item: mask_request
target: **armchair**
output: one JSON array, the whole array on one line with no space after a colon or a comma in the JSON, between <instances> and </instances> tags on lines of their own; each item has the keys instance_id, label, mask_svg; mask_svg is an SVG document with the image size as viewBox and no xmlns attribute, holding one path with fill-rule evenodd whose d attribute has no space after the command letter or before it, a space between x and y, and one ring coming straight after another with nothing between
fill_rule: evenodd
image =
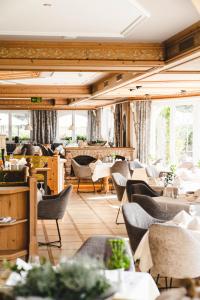
<instances>
[{"instance_id":1,"label":"armchair","mask_svg":"<svg viewBox=\"0 0 200 300\"><path fill-rule=\"evenodd\" d=\"M90 168L89 165L80 165L80 164L75 161L77 160L72 159L71 161L75 176L77 177L78 181L78 185L77 192L79 192L79 188L81 179L87 179L91 180L93 184L94 191L95 193L95 187L94 183L92 179L92 173Z\"/></svg>"},{"instance_id":2,"label":"armchair","mask_svg":"<svg viewBox=\"0 0 200 300\"><path fill-rule=\"evenodd\" d=\"M161 195L161 193L159 193L153 190L145 181L139 180L128 180L127 183L126 187L127 195L129 202L131 202L131 195L134 194L146 195L152 197L157 197Z\"/></svg>"},{"instance_id":3,"label":"armchair","mask_svg":"<svg viewBox=\"0 0 200 300\"><path fill-rule=\"evenodd\" d=\"M135 270L133 258L130 246L128 241L121 237L115 236L93 236L89 238L88 238L80 248L75 254L75 257L80 255L87 256L98 259L100 262L105 263L110 254L111 250L107 242L111 239L120 239L125 240L125 251L126 253L129 257L131 262L130 269L131 271Z\"/></svg>"},{"instance_id":4,"label":"armchair","mask_svg":"<svg viewBox=\"0 0 200 300\"><path fill-rule=\"evenodd\" d=\"M59 240L46 243L39 243L39 245L55 246L56 247L61 248L62 246L62 242L61 237L58 220L62 219L66 210L66 207L68 203L72 190L72 185L70 185L67 187L62 191L58 194L54 195L47 195L43 196L42 200L38 202L38 219L41 220L55 220L58 233ZM58 243L60 245L55 245Z\"/></svg>"},{"instance_id":5,"label":"armchair","mask_svg":"<svg viewBox=\"0 0 200 300\"><path fill-rule=\"evenodd\" d=\"M128 235L132 249L132 250L135 254L135 252L142 238L152 224L156 223L160 223L164 221L154 218L147 213L141 206L136 203L127 203L122 206L122 210Z\"/></svg>"},{"instance_id":6,"label":"armchair","mask_svg":"<svg viewBox=\"0 0 200 300\"><path fill-rule=\"evenodd\" d=\"M116 221L115 221L117 225L121 224L125 224L123 223L118 223L118 219L122 204L123 196L126 189L126 186L127 180L124 176L119 173L112 173L112 180L114 187L115 188L118 200L120 203L120 205L117 214Z\"/></svg>"}]
</instances>

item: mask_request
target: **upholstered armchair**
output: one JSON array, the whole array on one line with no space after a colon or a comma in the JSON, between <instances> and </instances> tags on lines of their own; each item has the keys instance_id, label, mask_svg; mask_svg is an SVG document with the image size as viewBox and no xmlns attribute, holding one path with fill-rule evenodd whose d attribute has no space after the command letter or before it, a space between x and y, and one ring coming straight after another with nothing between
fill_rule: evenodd
<instances>
[{"instance_id":1,"label":"upholstered armchair","mask_svg":"<svg viewBox=\"0 0 200 300\"><path fill-rule=\"evenodd\" d=\"M200 234L196 232L186 229L180 226L165 224L154 224L150 227L149 234L149 244L153 263L153 267L151 273L155 274L159 274L160 277L173 278L179 279L188 278L196 278L200 276L200 262L199 258L200 248Z\"/></svg>"},{"instance_id":2,"label":"upholstered armchair","mask_svg":"<svg viewBox=\"0 0 200 300\"><path fill-rule=\"evenodd\" d=\"M94 183L92 179L92 173L90 168L89 165L80 165L80 164L75 161L77 160L72 159L71 162L74 172L74 173L78 180L78 183L77 192L79 192L79 188L81 180L85 180L85 179L89 180L88 179L92 181L94 190L95 192L95 187Z\"/></svg>"},{"instance_id":3,"label":"upholstered armchair","mask_svg":"<svg viewBox=\"0 0 200 300\"><path fill-rule=\"evenodd\" d=\"M111 168L111 174L114 173L119 173L125 177L127 179L131 178L130 177L130 172L128 162L124 160L125 161L116 161L112 167Z\"/></svg>"},{"instance_id":4,"label":"upholstered armchair","mask_svg":"<svg viewBox=\"0 0 200 300\"><path fill-rule=\"evenodd\" d=\"M119 223L118 220L118 219L122 204L123 196L126 189L126 186L127 180L124 176L119 173L112 173L112 180L114 187L115 188L118 200L120 203L120 205L117 214L116 221L115 221L117 225L120 224L125 224L123 223Z\"/></svg>"},{"instance_id":5,"label":"upholstered armchair","mask_svg":"<svg viewBox=\"0 0 200 300\"><path fill-rule=\"evenodd\" d=\"M146 195L152 197L157 197L161 195L161 193L159 193L153 190L145 181L139 180L128 180L127 182L126 189L129 202L131 202L131 195L133 194L137 194Z\"/></svg>"},{"instance_id":6,"label":"upholstered armchair","mask_svg":"<svg viewBox=\"0 0 200 300\"><path fill-rule=\"evenodd\" d=\"M128 241L122 237L114 236L93 236L89 238L88 238L76 253L74 257L83 255L84 256L88 256L99 260L101 263L106 264L106 260L108 259L111 254L111 249L109 245L108 241L114 239L121 239L125 241L125 253L129 256L131 264L130 265L130 270L134 271L135 270L133 258L130 246Z\"/></svg>"},{"instance_id":7,"label":"upholstered armchair","mask_svg":"<svg viewBox=\"0 0 200 300\"><path fill-rule=\"evenodd\" d=\"M131 197L131 202L139 204L148 214L155 218L156 218L164 220L171 220L177 213L177 211L172 209L167 211L161 208L160 206L152 197L144 195L132 194Z\"/></svg>"},{"instance_id":8,"label":"upholstered armchair","mask_svg":"<svg viewBox=\"0 0 200 300\"><path fill-rule=\"evenodd\" d=\"M122 206L122 210L124 218L125 224L130 242L131 246L133 252L135 252L142 238L152 224L157 223L163 222L162 220L154 218L147 213L141 206L136 203L126 203Z\"/></svg>"},{"instance_id":9,"label":"upholstered armchair","mask_svg":"<svg viewBox=\"0 0 200 300\"><path fill-rule=\"evenodd\" d=\"M73 188L71 184L58 194L54 195L47 195L43 196L41 201L38 202L38 219L41 220L55 220L59 239L55 241L51 241L47 243L39 243L39 245L43 245L54 246L60 248L62 247L62 242L61 237L58 220L62 219L65 213L68 202Z\"/></svg>"}]
</instances>

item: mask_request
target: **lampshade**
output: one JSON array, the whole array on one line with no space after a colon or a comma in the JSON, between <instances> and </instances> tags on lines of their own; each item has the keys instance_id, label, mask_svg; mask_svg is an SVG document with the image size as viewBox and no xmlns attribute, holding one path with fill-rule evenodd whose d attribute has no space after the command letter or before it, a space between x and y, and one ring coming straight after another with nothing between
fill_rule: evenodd
<instances>
[{"instance_id":1,"label":"lampshade","mask_svg":"<svg viewBox=\"0 0 200 300\"><path fill-rule=\"evenodd\" d=\"M6 149L6 135L0 135L0 149Z\"/></svg>"},{"instance_id":2,"label":"lampshade","mask_svg":"<svg viewBox=\"0 0 200 300\"><path fill-rule=\"evenodd\" d=\"M25 130L32 131L33 129L31 125L30 124L26 124L28 125L25 125Z\"/></svg>"}]
</instances>

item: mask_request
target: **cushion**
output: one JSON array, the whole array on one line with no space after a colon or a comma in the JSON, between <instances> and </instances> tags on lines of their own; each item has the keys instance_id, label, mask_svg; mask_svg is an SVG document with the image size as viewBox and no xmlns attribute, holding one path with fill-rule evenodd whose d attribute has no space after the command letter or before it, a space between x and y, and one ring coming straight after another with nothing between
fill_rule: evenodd
<instances>
[{"instance_id":1,"label":"cushion","mask_svg":"<svg viewBox=\"0 0 200 300\"><path fill-rule=\"evenodd\" d=\"M35 151L34 146L31 144L24 144L21 150L21 154L28 155L34 155Z\"/></svg>"},{"instance_id":2,"label":"cushion","mask_svg":"<svg viewBox=\"0 0 200 300\"><path fill-rule=\"evenodd\" d=\"M40 147L42 151L42 155L45 156L49 156L48 148L41 144L40 143Z\"/></svg>"}]
</instances>

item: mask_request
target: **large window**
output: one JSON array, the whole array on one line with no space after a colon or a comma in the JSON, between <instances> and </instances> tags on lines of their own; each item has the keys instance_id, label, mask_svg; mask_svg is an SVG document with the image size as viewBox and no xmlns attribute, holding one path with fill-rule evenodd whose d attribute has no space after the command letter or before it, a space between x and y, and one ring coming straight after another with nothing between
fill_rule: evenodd
<instances>
[{"instance_id":1,"label":"large window","mask_svg":"<svg viewBox=\"0 0 200 300\"><path fill-rule=\"evenodd\" d=\"M67 138L65 137L71 137L74 141L78 135L85 136L86 138L87 134L88 116L88 112L86 111L80 111L76 110L78 111L58 111L58 122L57 139L59 140Z\"/></svg>"},{"instance_id":2,"label":"large window","mask_svg":"<svg viewBox=\"0 0 200 300\"><path fill-rule=\"evenodd\" d=\"M172 163L178 164L182 160L192 160L196 162L200 159L199 154L197 156L194 148L198 147L198 138L199 140L197 130L195 134L195 127L196 121L200 116L200 107L197 107L197 104L191 100L192 101L186 101L156 102L152 103L151 130L151 152L150 154L153 159L157 159L162 158L167 164ZM194 111L196 111L196 116L194 112Z\"/></svg>"},{"instance_id":3,"label":"large window","mask_svg":"<svg viewBox=\"0 0 200 300\"><path fill-rule=\"evenodd\" d=\"M101 119L101 135L103 140L110 142L114 142L114 115L112 107L102 108Z\"/></svg>"},{"instance_id":4,"label":"large window","mask_svg":"<svg viewBox=\"0 0 200 300\"><path fill-rule=\"evenodd\" d=\"M8 140L11 141L15 136L19 136L20 140L25 140L30 139L30 131L25 129L25 125L30 124L30 112L28 111L0 111L0 134L4 134L6 135Z\"/></svg>"}]
</instances>

